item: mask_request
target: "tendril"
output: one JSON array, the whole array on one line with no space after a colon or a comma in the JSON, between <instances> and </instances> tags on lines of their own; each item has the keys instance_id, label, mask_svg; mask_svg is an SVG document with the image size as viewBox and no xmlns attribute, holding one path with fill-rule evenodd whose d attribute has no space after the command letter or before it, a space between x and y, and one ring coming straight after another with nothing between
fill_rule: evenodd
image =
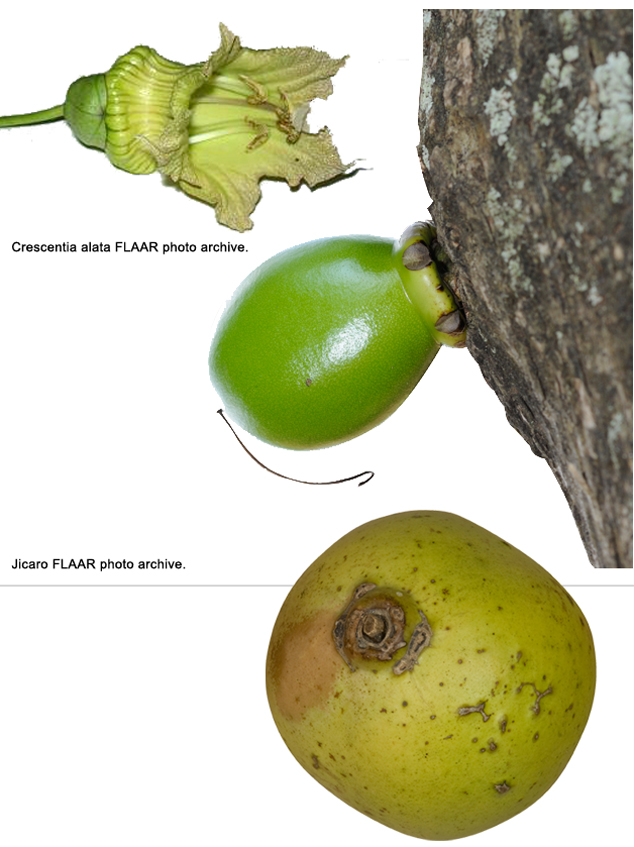
<instances>
[{"instance_id":1,"label":"tendril","mask_svg":"<svg viewBox=\"0 0 634 847\"><path fill-rule=\"evenodd\" d=\"M330 485L344 483L365 477L367 477L358 483L359 487L370 481L374 476L374 471L364 471L353 476L331 481L327 481L319 482L302 480L286 476L272 469L265 465L255 456L251 452L241 440L233 427L225 415L223 410L219 409L217 413L221 416L242 448L250 457L254 461L261 467L267 471L281 478L298 483L310 485Z\"/></svg>"}]
</instances>

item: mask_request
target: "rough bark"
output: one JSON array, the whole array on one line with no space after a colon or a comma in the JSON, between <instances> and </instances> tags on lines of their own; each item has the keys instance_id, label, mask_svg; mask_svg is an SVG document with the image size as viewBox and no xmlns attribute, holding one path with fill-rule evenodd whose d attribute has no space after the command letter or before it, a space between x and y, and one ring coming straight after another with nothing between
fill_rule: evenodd
<instances>
[{"instance_id":1,"label":"rough bark","mask_svg":"<svg viewBox=\"0 0 634 847\"><path fill-rule=\"evenodd\" d=\"M440 243L451 259L455 291L469 321L468 346L487 380L504 404L508 418L538 456L546 458L567 497L594 567L632 567L632 11L626 10L435 10L425 12L424 62L419 119L421 130L420 156Z\"/></svg>"}]
</instances>

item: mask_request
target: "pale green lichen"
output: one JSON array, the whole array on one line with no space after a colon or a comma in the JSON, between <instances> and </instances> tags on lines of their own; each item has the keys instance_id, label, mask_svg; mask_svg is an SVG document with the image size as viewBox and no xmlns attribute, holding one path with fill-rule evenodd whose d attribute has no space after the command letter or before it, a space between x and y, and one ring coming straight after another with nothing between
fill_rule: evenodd
<instances>
[{"instance_id":1,"label":"pale green lichen","mask_svg":"<svg viewBox=\"0 0 634 847\"><path fill-rule=\"evenodd\" d=\"M624 52L609 54L605 63L596 67L593 75L597 88L598 108L586 97L582 98L576 108L574 118L569 127L569 133L587 156L602 145L615 156L615 163L619 169L630 169L632 152L632 79L629 60ZM612 174L613 181L617 180L617 174Z\"/></svg>"},{"instance_id":2,"label":"pale green lichen","mask_svg":"<svg viewBox=\"0 0 634 847\"><path fill-rule=\"evenodd\" d=\"M592 306L597 306L602 302L603 298L598 292L597 285L593 283L590 287L587 298Z\"/></svg>"},{"instance_id":3,"label":"pale green lichen","mask_svg":"<svg viewBox=\"0 0 634 847\"><path fill-rule=\"evenodd\" d=\"M561 69L559 83L559 88L572 88L572 78L574 71L574 67L572 63L568 62L563 65Z\"/></svg>"},{"instance_id":4,"label":"pale green lichen","mask_svg":"<svg viewBox=\"0 0 634 847\"><path fill-rule=\"evenodd\" d=\"M574 270L569 270L568 275L568 279L573 285L576 290L583 293L588 290L589 286L588 282L584 278L579 275L576 265Z\"/></svg>"},{"instance_id":5,"label":"pale green lichen","mask_svg":"<svg viewBox=\"0 0 634 847\"><path fill-rule=\"evenodd\" d=\"M547 126L551 124L551 120L547 113L546 96L542 93L540 93L537 100L533 104L532 110L533 114L533 121L535 125Z\"/></svg>"},{"instance_id":6,"label":"pale green lichen","mask_svg":"<svg viewBox=\"0 0 634 847\"><path fill-rule=\"evenodd\" d=\"M569 128L569 132L573 135L579 145L587 156L593 149L599 146L599 142L597 129L598 123L598 113L590 103L587 97L583 97L577 106L573 121Z\"/></svg>"},{"instance_id":7,"label":"pale green lichen","mask_svg":"<svg viewBox=\"0 0 634 847\"><path fill-rule=\"evenodd\" d=\"M611 449L612 449L619 438L625 424L625 418L622 412L618 411L612 417L608 426L608 443Z\"/></svg>"},{"instance_id":8,"label":"pale green lichen","mask_svg":"<svg viewBox=\"0 0 634 847\"><path fill-rule=\"evenodd\" d=\"M546 261L550 256L552 251L550 245L546 242L537 242L536 247L537 253L542 261Z\"/></svg>"},{"instance_id":9,"label":"pale green lichen","mask_svg":"<svg viewBox=\"0 0 634 847\"><path fill-rule=\"evenodd\" d=\"M572 156L568 155L562 155L559 151L555 151L551 160L548 165L546 170L550 181L554 182L562 176L567 167L569 167L573 162Z\"/></svg>"},{"instance_id":10,"label":"pale green lichen","mask_svg":"<svg viewBox=\"0 0 634 847\"><path fill-rule=\"evenodd\" d=\"M583 241L581 235L584 230L583 224L578 221L574 224L577 233L570 231L568 235L569 240L578 248L581 249L583 245Z\"/></svg>"},{"instance_id":11,"label":"pale green lichen","mask_svg":"<svg viewBox=\"0 0 634 847\"><path fill-rule=\"evenodd\" d=\"M559 19L563 32L564 38L569 39L576 33L578 26L577 20L573 10L564 10L559 14Z\"/></svg>"},{"instance_id":12,"label":"pale green lichen","mask_svg":"<svg viewBox=\"0 0 634 847\"><path fill-rule=\"evenodd\" d=\"M530 213L519 197L515 197L512 204L505 203L502 199L502 195L493 187L487 192L486 203L487 210L503 246L500 251L500 256L504 262L509 275L509 283L514 290L521 289L532 294L533 288L530 280L524 272L516 245L530 221Z\"/></svg>"},{"instance_id":13,"label":"pale green lichen","mask_svg":"<svg viewBox=\"0 0 634 847\"><path fill-rule=\"evenodd\" d=\"M435 80L434 76L429 73L425 64L424 63L420 94L420 110L423 118L427 118L432 110L433 108L433 98L432 91Z\"/></svg>"},{"instance_id":14,"label":"pale green lichen","mask_svg":"<svg viewBox=\"0 0 634 847\"><path fill-rule=\"evenodd\" d=\"M509 163L513 163L517 161L518 157L518 152L515 146L508 141L504 144L504 151L506 154L507 159Z\"/></svg>"},{"instance_id":15,"label":"pale green lichen","mask_svg":"<svg viewBox=\"0 0 634 847\"><path fill-rule=\"evenodd\" d=\"M429 152L427 147L423 143L420 146L420 151L421 159L426 169L429 170L430 166Z\"/></svg>"},{"instance_id":16,"label":"pale green lichen","mask_svg":"<svg viewBox=\"0 0 634 847\"><path fill-rule=\"evenodd\" d=\"M629 183L629 174L624 170L614 177L614 180L610 187L610 195L613 203L619 203L623 198L624 193Z\"/></svg>"},{"instance_id":17,"label":"pale green lichen","mask_svg":"<svg viewBox=\"0 0 634 847\"><path fill-rule=\"evenodd\" d=\"M491 10L477 10L475 18L475 22L476 44L478 52L484 66L486 66L498 42L498 29L500 22L506 15L506 10L502 9L495 9Z\"/></svg>"},{"instance_id":18,"label":"pale green lichen","mask_svg":"<svg viewBox=\"0 0 634 847\"><path fill-rule=\"evenodd\" d=\"M605 63L595 69L594 76L599 88L599 100L602 107L598 130L600 142L605 142L613 149L631 148L632 134L632 77L630 71L630 60L624 52L609 54Z\"/></svg>"},{"instance_id":19,"label":"pale green lichen","mask_svg":"<svg viewBox=\"0 0 634 847\"><path fill-rule=\"evenodd\" d=\"M548 127L552 121L552 116L562 111L564 107L564 101L559 93L560 89L572 88L575 67L572 63L578 59L579 53L578 47L570 46L563 51L563 57L553 53L549 54L546 63L546 70L542 78L539 94L532 107L534 124Z\"/></svg>"},{"instance_id":20,"label":"pale green lichen","mask_svg":"<svg viewBox=\"0 0 634 847\"><path fill-rule=\"evenodd\" d=\"M551 90L558 86L562 62L561 57L556 54L552 53L548 56L546 63L547 72L542 81L541 87L546 90L551 89Z\"/></svg>"},{"instance_id":21,"label":"pale green lichen","mask_svg":"<svg viewBox=\"0 0 634 847\"><path fill-rule=\"evenodd\" d=\"M490 124L490 129L492 136L496 138L500 146L504 146L508 140L507 134L516 113L516 109L511 92L505 89L497 89L493 88L488 100L485 104L484 110L489 118Z\"/></svg>"}]
</instances>

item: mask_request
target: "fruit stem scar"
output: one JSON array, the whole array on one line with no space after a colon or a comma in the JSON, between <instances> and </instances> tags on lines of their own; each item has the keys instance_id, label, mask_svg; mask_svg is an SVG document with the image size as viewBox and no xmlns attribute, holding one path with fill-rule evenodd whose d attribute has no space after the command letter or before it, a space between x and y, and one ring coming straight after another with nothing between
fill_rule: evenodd
<instances>
[{"instance_id":1,"label":"fruit stem scar","mask_svg":"<svg viewBox=\"0 0 634 847\"><path fill-rule=\"evenodd\" d=\"M386 631L386 622L384 616L370 613L365 615L362 624L363 635L371 641L378 642L382 641L384 639Z\"/></svg>"},{"instance_id":2,"label":"fruit stem scar","mask_svg":"<svg viewBox=\"0 0 634 847\"><path fill-rule=\"evenodd\" d=\"M373 583L362 583L354 591L351 599L335 623L332 632L334 643L337 651L352 673L357 669L350 655L366 659L376 659L380 661L390 661L398 650L407 647L405 655L393 665L394 674L399 675L407 670L412 671L422 650L429 644L432 636L432 630L423 612L418 610L422 620L414 627L408 644L403 638L405 627L405 612L396 600L382 592L358 605L359 601L378 586Z\"/></svg>"},{"instance_id":3,"label":"fruit stem scar","mask_svg":"<svg viewBox=\"0 0 634 847\"><path fill-rule=\"evenodd\" d=\"M485 709L486 700L475 706L470 706L462 707L458 709L458 716L465 716L474 713L480 713L484 722L488 721L493 714L486 714Z\"/></svg>"}]
</instances>

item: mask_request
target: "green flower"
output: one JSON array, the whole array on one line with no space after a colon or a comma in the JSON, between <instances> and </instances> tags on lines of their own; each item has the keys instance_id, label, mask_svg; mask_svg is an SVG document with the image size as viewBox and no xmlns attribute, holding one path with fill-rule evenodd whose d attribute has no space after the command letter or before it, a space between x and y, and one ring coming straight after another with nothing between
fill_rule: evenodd
<instances>
[{"instance_id":1,"label":"green flower","mask_svg":"<svg viewBox=\"0 0 634 847\"><path fill-rule=\"evenodd\" d=\"M140 45L118 59L107 73L80 78L70 86L63 106L30 115L0 118L0 127L65 118L82 144L102 149L114 165L136 175L160 171L188 194L215 207L217 221L241 232L252 227L250 216L260 198L260 181L265 178L284 179L292 188L304 182L312 188L345 173L351 165L343 165L326 127L315 134L308 130L307 117L313 99L326 99L332 92L331 78L344 63L312 48L243 49L238 38L221 24L221 45L204 64L185 65L167 60L152 49Z\"/></svg>"}]
</instances>

